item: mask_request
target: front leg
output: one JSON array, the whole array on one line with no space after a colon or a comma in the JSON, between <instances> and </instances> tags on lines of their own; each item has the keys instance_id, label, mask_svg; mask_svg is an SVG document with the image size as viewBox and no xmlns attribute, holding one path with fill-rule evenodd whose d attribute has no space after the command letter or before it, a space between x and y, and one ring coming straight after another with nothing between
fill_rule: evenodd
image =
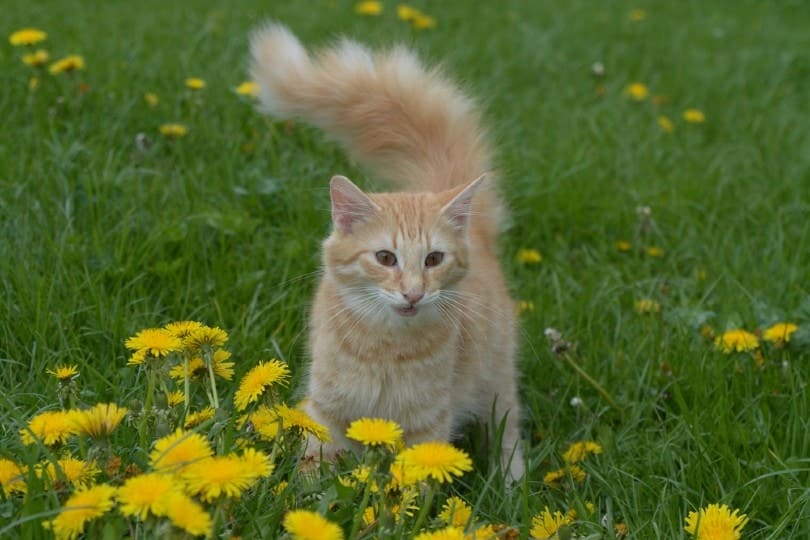
<instances>
[{"instance_id":1,"label":"front leg","mask_svg":"<svg viewBox=\"0 0 810 540\"><path fill-rule=\"evenodd\" d=\"M340 453L349 449L352 445L345 435L347 425L327 414L317 402L310 397L303 406L304 411L314 420L328 429L331 440L323 443L313 435L308 435L304 457L305 461L317 464L322 458L328 462L334 462Z\"/></svg>"}]
</instances>

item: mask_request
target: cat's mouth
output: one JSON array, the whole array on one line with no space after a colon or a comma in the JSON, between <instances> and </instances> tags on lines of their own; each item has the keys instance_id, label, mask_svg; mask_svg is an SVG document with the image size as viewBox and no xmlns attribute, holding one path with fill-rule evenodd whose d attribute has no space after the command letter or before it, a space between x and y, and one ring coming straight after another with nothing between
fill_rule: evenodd
<instances>
[{"instance_id":1,"label":"cat's mouth","mask_svg":"<svg viewBox=\"0 0 810 540\"><path fill-rule=\"evenodd\" d=\"M394 309L399 315L407 317L412 317L417 313L418 309L415 305L411 305L406 307L395 307Z\"/></svg>"}]
</instances>

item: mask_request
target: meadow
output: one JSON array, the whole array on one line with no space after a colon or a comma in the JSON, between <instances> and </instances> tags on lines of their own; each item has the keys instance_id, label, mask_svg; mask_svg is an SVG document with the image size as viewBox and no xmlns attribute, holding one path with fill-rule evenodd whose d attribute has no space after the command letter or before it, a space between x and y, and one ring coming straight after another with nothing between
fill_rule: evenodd
<instances>
[{"instance_id":1,"label":"meadow","mask_svg":"<svg viewBox=\"0 0 810 540\"><path fill-rule=\"evenodd\" d=\"M398 15L397 2L358 5L352 1L102 2L10 0L2 10L0 59L0 538L143 537L210 535L226 538L622 538L810 539L810 124L810 10L801 2L523 2L413 1L420 17ZM330 229L328 179L339 172L367 188L383 190L317 130L259 115L247 85L249 31L269 18L285 22L307 44L325 44L342 33L373 45L408 42L429 62L438 63L480 101L499 151L502 193L510 208L500 247L521 322L520 380L529 475L515 486L506 486L474 427L458 442L457 470L408 482L395 472L397 445L377 445L330 468L300 470L300 434L318 429L294 413L306 364L306 316L318 275L320 243ZM138 505L123 492L149 498L131 480L161 472L178 427L204 458L236 468L251 463L238 484L167 490ZM207 326L196 342L172 342L163 350L138 332L177 321L198 321ZM32 421L48 411L87 409L97 404L115 404L89 418L89 429L36 428ZM113 486L89 504L87 520L57 521L67 500L93 486ZM40 28L48 37L32 45L10 43L20 28ZM205 367L193 377L187 368L198 358ZM82 58L58 66L54 63L72 53ZM258 410L271 414L261 431ZM169 360L181 375L170 377Z\"/></svg>"}]
</instances>

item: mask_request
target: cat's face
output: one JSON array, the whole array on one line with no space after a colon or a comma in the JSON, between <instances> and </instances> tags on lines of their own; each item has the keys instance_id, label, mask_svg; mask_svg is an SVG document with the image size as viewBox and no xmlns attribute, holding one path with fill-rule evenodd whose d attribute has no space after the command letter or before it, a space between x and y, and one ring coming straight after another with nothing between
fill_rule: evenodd
<instances>
[{"instance_id":1,"label":"cat's face","mask_svg":"<svg viewBox=\"0 0 810 540\"><path fill-rule=\"evenodd\" d=\"M327 272L338 284L339 292L347 305L356 315L394 322L426 317L438 317L442 306L454 301L452 287L467 273L469 252L466 230L475 183L458 193L421 193L365 194L345 178L337 177L332 181L332 209L334 229L324 245L324 259Z\"/></svg>"}]
</instances>

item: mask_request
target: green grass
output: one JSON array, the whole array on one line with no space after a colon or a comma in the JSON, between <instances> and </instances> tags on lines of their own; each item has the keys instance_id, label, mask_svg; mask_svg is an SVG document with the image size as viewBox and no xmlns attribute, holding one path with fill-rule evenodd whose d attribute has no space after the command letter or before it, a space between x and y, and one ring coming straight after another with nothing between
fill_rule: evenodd
<instances>
[{"instance_id":1,"label":"green grass","mask_svg":"<svg viewBox=\"0 0 810 540\"><path fill-rule=\"evenodd\" d=\"M88 69L73 76L43 76L36 92L28 92L29 70L6 40L0 47L0 433L0 456L33 463L45 457L39 448L24 448L17 433L34 414L56 404L56 381L43 371L60 363L78 363L82 402L143 400L143 375L127 365L123 341L142 328L191 317L228 330L238 378L262 358L279 357L292 366L291 400L306 368L306 312L317 278L320 242L329 229L327 178L339 171L379 188L317 131L264 119L231 90L246 77L248 32L267 17L285 21L306 43L325 43L341 32L376 45L405 41L460 80L483 103L500 152L504 195L513 210L501 246L514 297L534 301L535 311L522 315L521 378L530 471L527 482L509 491L491 477L486 454L472 435L464 441L478 468L442 493L457 493L475 506L480 520L515 525L527 536L530 517L543 509L580 508L579 534L612 538L599 519L627 523L632 538L682 538L686 513L718 501L749 515L744 538L804 538L810 536L810 367L810 128L805 118L810 96L810 13L801 2L480 2L414 2L439 20L435 31L417 32L395 18L392 1L381 18L358 17L348 1L288 2L155 2L25 2L14 0L3 8L2 36L26 25L43 28L51 55L83 54ZM762 348L762 368L748 355L723 355L699 335L699 327L762 329L782 319L803 325L789 349ZM541 482L570 442L597 439L605 452L586 463L585 483L553 490ZM21 537L48 536L30 515L58 509L56 494L0 501L3 533ZM286 502L267 494L240 502L237 535L274 537ZM550 351L542 332L551 325L577 344L574 360L613 396L622 409L614 412L592 387ZM621 92L632 81L644 82L662 103L630 101ZM158 134L158 125L174 120L189 125L189 136L171 143ZM513 254L522 247L538 249L545 258L538 266L520 266ZM188 99L183 80L192 75L208 81L197 103ZM661 302L659 315L639 316L632 304L644 296ZM705 124L686 124L680 114L691 106L706 112ZM654 226L643 228L635 208L650 206ZM655 121L662 114L672 119L676 130L664 134ZM638 6L647 9L646 20L631 23L627 13ZM665 250L663 258L648 257L643 250L652 244ZM140 132L152 143L144 152L135 146ZM147 91L160 95L155 109L142 98ZM627 254L614 248L618 239L634 244ZM594 77L591 64L604 63L605 77ZM584 516L583 502L594 502L597 514ZM236 382L220 389L230 397Z\"/></svg>"}]
</instances>

